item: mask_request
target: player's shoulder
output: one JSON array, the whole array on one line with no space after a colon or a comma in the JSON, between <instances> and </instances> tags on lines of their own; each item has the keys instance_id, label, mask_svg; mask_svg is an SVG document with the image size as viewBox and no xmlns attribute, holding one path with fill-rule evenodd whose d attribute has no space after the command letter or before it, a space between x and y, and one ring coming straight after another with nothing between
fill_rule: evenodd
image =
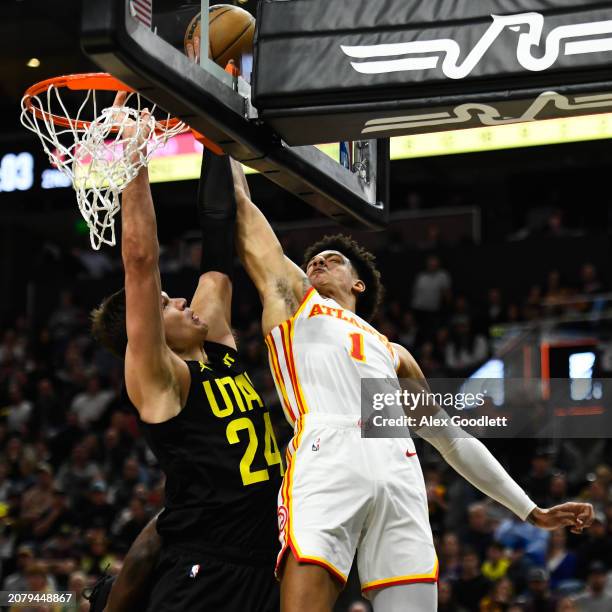
<instances>
[{"instance_id":1,"label":"player's shoulder","mask_svg":"<svg viewBox=\"0 0 612 612\"><path fill-rule=\"evenodd\" d=\"M237 369L243 367L243 360L240 351L231 346L219 343L206 341L204 344L204 349L208 358L208 363L216 369L228 369L232 368Z\"/></svg>"}]
</instances>

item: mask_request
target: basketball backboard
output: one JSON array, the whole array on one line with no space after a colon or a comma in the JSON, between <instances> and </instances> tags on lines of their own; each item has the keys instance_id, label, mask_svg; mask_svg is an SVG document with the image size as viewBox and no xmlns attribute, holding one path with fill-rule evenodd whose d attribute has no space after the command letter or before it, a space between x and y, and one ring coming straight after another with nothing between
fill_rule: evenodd
<instances>
[{"instance_id":1,"label":"basketball backboard","mask_svg":"<svg viewBox=\"0 0 612 612\"><path fill-rule=\"evenodd\" d=\"M209 0L190 2L175 0L97 0L83 3L81 37L83 49L97 65L209 138L234 158L257 170L271 180L325 214L345 225L360 228L381 229L385 227L388 213L389 142L385 139L364 141L365 145L360 148L363 158L356 169L348 169L313 146L289 147L258 115L251 103L251 89L248 81L249 57L241 65L245 78L235 78L207 58L208 53L202 53L200 63L190 60L183 51L183 39L188 25L193 16L200 11L204 16L202 27L202 49L209 48L205 37Z\"/></svg>"}]
</instances>

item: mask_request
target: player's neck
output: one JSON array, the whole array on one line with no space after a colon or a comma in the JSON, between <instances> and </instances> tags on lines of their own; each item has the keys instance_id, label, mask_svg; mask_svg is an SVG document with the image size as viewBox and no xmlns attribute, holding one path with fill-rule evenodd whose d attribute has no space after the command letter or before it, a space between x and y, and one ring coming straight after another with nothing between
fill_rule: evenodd
<instances>
[{"instance_id":1,"label":"player's neck","mask_svg":"<svg viewBox=\"0 0 612 612\"><path fill-rule=\"evenodd\" d=\"M177 350L172 351L180 358L185 361L201 361L205 363L208 362L208 358L203 347L204 346L197 346L189 349Z\"/></svg>"},{"instance_id":2,"label":"player's neck","mask_svg":"<svg viewBox=\"0 0 612 612\"><path fill-rule=\"evenodd\" d=\"M340 291L337 295L332 288L329 292L320 293L323 297L332 299L338 303L341 307L354 313L355 313L356 309L356 299L354 295L341 292Z\"/></svg>"}]
</instances>

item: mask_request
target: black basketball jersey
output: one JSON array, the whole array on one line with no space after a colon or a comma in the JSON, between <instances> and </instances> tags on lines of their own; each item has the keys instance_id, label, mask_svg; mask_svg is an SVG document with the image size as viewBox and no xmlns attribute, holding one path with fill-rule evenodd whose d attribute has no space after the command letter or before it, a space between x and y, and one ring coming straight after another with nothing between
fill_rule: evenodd
<instances>
[{"instance_id":1,"label":"black basketball jersey","mask_svg":"<svg viewBox=\"0 0 612 612\"><path fill-rule=\"evenodd\" d=\"M157 528L165 543L223 551L238 551L245 557L269 556L277 551L278 541L276 511L277 497L284 469L268 411L255 389L236 351L226 346L214 343L205 343L208 362L187 361L192 380L187 401L182 411L170 420L157 424L142 423L144 435L166 476L165 508L158 519Z\"/></svg>"}]
</instances>

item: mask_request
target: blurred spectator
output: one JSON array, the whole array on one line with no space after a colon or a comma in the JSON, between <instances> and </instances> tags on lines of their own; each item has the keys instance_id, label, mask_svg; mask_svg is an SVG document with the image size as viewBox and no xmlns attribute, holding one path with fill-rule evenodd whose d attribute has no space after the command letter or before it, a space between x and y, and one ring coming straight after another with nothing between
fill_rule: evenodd
<instances>
[{"instance_id":1,"label":"blurred spectator","mask_svg":"<svg viewBox=\"0 0 612 612\"><path fill-rule=\"evenodd\" d=\"M85 318L83 311L74 304L74 297L72 292L68 290L63 290L60 294L59 305L51 315L48 322L48 327L51 338L55 345L60 348L66 345L68 340L74 336L76 331L83 325Z\"/></svg>"},{"instance_id":2,"label":"blurred spectator","mask_svg":"<svg viewBox=\"0 0 612 612\"><path fill-rule=\"evenodd\" d=\"M577 608L581 612L610 612L612 609L612 595L605 592L607 572L606 566L600 562L596 561L590 565L587 580L587 587L585 591L574 598Z\"/></svg>"},{"instance_id":3,"label":"blurred spectator","mask_svg":"<svg viewBox=\"0 0 612 612\"><path fill-rule=\"evenodd\" d=\"M561 280L561 276L558 270L553 270L548 274L546 290L544 297L543 303L545 310L545 314L549 316L561 314L562 310L561 306L570 295L569 289L563 286Z\"/></svg>"},{"instance_id":4,"label":"blurred spectator","mask_svg":"<svg viewBox=\"0 0 612 612\"><path fill-rule=\"evenodd\" d=\"M509 549L509 554L510 564L505 575L513 582L515 593L523 593L527 587L527 576L533 564L525 555L525 545L522 543L517 543L514 547Z\"/></svg>"},{"instance_id":5,"label":"blurred spectator","mask_svg":"<svg viewBox=\"0 0 612 612\"><path fill-rule=\"evenodd\" d=\"M410 350L412 350L416 344L418 333L418 329L414 315L409 309L403 313L398 334L398 342L403 346Z\"/></svg>"},{"instance_id":6,"label":"blurred spectator","mask_svg":"<svg viewBox=\"0 0 612 612\"><path fill-rule=\"evenodd\" d=\"M24 398L21 387L17 384L12 384L9 390L9 404L4 410L7 415L7 422L9 430L14 432L25 433L26 427L32 412L32 403Z\"/></svg>"},{"instance_id":7,"label":"blurred spectator","mask_svg":"<svg viewBox=\"0 0 612 612\"><path fill-rule=\"evenodd\" d=\"M479 565L485 557L487 550L494 540L492 525L488 515L487 509L483 503L473 503L468 508L468 517L467 528L463 535L463 541L471 548L475 551L479 558Z\"/></svg>"},{"instance_id":8,"label":"blurred spectator","mask_svg":"<svg viewBox=\"0 0 612 612\"><path fill-rule=\"evenodd\" d=\"M547 507L549 503L549 494L551 485L551 481L553 477L552 462L553 457L549 450L544 448L539 448L532 460L531 472L526 479L524 485L525 490L536 504L541 507Z\"/></svg>"},{"instance_id":9,"label":"blurred spectator","mask_svg":"<svg viewBox=\"0 0 612 612\"><path fill-rule=\"evenodd\" d=\"M70 508L67 496L63 490L56 486L53 489L53 497L50 507L45 511L40 513L38 519L33 526L33 535L38 539L54 537L64 530L77 524L77 518Z\"/></svg>"},{"instance_id":10,"label":"blurred spectator","mask_svg":"<svg viewBox=\"0 0 612 612\"><path fill-rule=\"evenodd\" d=\"M68 584L68 590L74 593L74 602L71 602L71 605L64 606L61 610L61 612L71 612L75 609L79 612L87 612L89 609L89 603L85 598L83 594L84 590L87 585L87 579L85 574L81 571L75 571L70 574Z\"/></svg>"},{"instance_id":11,"label":"blurred spectator","mask_svg":"<svg viewBox=\"0 0 612 612\"><path fill-rule=\"evenodd\" d=\"M57 479L60 486L69 496L73 502L78 500L83 493L87 491L94 480L100 477L100 471L97 465L89 460L86 449L82 443L76 445L72 452L70 462L63 465L57 475Z\"/></svg>"},{"instance_id":12,"label":"blurred spectator","mask_svg":"<svg viewBox=\"0 0 612 612\"><path fill-rule=\"evenodd\" d=\"M588 570L594 562L599 562L606 567L612 567L612 537L607 530L607 524L605 514L596 511L593 523L583 539L577 551L578 560L577 575L581 578L586 578Z\"/></svg>"},{"instance_id":13,"label":"blurred spectator","mask_svg":"<svg viewBox=\"0 0 612 612\"><path fill-rule=\"evenodd\" d=\"M585 263L580 270L580 284L578 290L581 295L593 295L604 291L604 284L600 281L596 267L591 263Z\"/></svg>"},{"instance_id":14,"label":"blurred spectator","mask_svg":"<svg viewBox=\"0 0 612 612\"><path fill-rule=\"evenodd\" d=\"M468 612L465 608L459 606L454 600L452 583L447 580L443 579L438 581L438 612Z\"/></svg>"},{"instance_id":15,"label":"blurred spectator","mask_svg":"<svg viewBox=\"0 0 612 612\"><path fill-rule=\"evenodd\" d=\"M427 258L426 269L417 274L413 287L412 307L420 323L429 330L437 321L442 308L449 303L451 296L451 278L449 273L441 267L439 257L432 255Z\"/></svg>"},{"instance_id":16,"label":"blurred spectator","mask_svg":"<svg viewBox=\"0 0 612 612\"><path fill-rule=\"evenodd\" d=\"M126 553L130 545L149 521L151 517L146 510L144 500L134 496L130 502L129 508L123 511L116 521L113 527L113 532L117 546Z\"/></svg>"},{"instance_id":17,"label":"blurred spectator","mask_svg":"<svg viewBox=\"0 0 612 612\"><path fill-rule=\"evenodd\" d=\"M426 378L430 378L445 377L446 371L442 362L436 358L434 346L430 341L423 343L420 348L420 352L418 354L418 363Z\"/></svg>"},{"instance_id":18,"label":"blurred spectator","mask_svg":"<svg viewBox=\"0 0 612 612\"><path fill-rule=\"evenodd\" d=\"M25 591L31 591L40 593L47 592L51 593L57 590L53 580L48 574L48 570L44 563L38 561L34 561L28 565L25 571L26 585ZM59 608L56 606L41 606L38 604L30 606L23 606L22 604L9 607L9 612L34 612L49 611L54 612Z\"/></svg>"},{"instance_id":19,"label":"blurred spectator","mask_svg":"<svg viewBox=\"0 0 612 612\"><path fill-rule=\"evenodd\" d=\"M579 611L573 599L569 597L565 597L558 601L556 612L579 612Z\"/></svg>"},{"instance_id":20,"label":"blurred spectator","mask_svg":"<svg viewBox=\"0 0 612 612\"><path fill-rule=\"evenodd\" d=\"M445 497L446 489L442 482L441 475L439 471L433 466L426 466L424 470L425 481L428 504L430 525L434 534L437 534L443 530L444 521L447 505Z\"/></svg>"},{"instance_id":21,"label":"blurred spectator","mask_svg":"<svg viewBox=\"0 0 612 612\"><path fill-rule=\"evenodd\" d=\"M478 333L473 333L470 321L466 319L457 322L454 326L450 341L446 349L445 360L445 364L454 376L463 377L468 375L476 369L487 358L488 352L488 344L484 336Z\"/></svg>"},{"instance_id":22,"label":"blurred spectator","mask_svg":"<svg viewBox=\"0 0 612 612\"><path fill-rule=\"evenodd\" d=\"M555 612L557 605L557 598L552 595L550 590L548 573L545 569L535 567L530 569L528 576L528 590L526 595L518 599L526 612Z\"/></svg>"},{"instance_id":23,"label":"blurred spectator","mask_svg":"<svg viewBox=\"0 0 612 612\"><path fill-rule=\"evenodd\" d=\"M461 551L459 539L456 533L452 532L447 532L442 536L442 540L440 554L440 575L444 580L453 581L459 578L461 567Z\"/></svg>"},{"instance_id":24,"label":"blurred spectator","mask_svg":"<svg viewBox=\"0 0 612 612\"><path fill-rule=\"evenodd\" d=\"M491 584L480 572L480 562L477 552L471 549L465 549L462 556L461 573L460 577L454 582L453 586L456 602L468 610L478 610L480 602L487 594L490 588Z\"/></svg>"},{"instance_id":25,"label":"blurred spectator","mask_svg":"<svg viewBox=\"0 0 612 612\"><path fill-rule=\"evenodd\" d=\"M511 602L513 594L513 586L510 580L506 578L499 578L492 586L489 594L480 601L479 612L506 612Z\"/></svg>"},{"instance_id":26,"label":"blurred spectator","mask_svg":"<svg viewBox=\"0 0 612 612\"><path fill-rule=\"evenodd\" d=\"M100 250L74 248L71 254L75 257L86 272L85 276L88 276L94 279L99 279L113 270L112 260L104 251Z\"/></svg>"},{"instance_id":27,"label":"blurred spectator","mask_svg":"<svg viewBox=\"0 0 612 612\"><path fill-rule=\"evenodd\" d=\"M114 396L114 392L109 389L105 389L101 388L99 377L94 374L88 379L86 390L76 395L73 400L71 406L71 410L77 414L80 425L84 427L95 424L101 417Z\"/></svg>"},{"instance_id":28,"label":"blurred spectator","mask_svg":"<svg viewBox=\"0 0 612 612\"><path fill-rule=\"evenodd\" d=\"M17 548L16 555L16 571L6 577L3 583L3 590L10 591L23 591L27 589L26 571L27 567L31 564L34 558L34 552L31 546L23 544Z\"/></svg>"},{"instance_id":29,"label":"blurred spectator","mask_svg":"<svg viewBox=\"0 0 612 612\"><path fill-rule=\"evenodd\" d=\"M500 288L490 288L487 293L487 298L483 321L483 328L488 331L490 327L505 322L505 311Z\"/></svg>"},{"instance_id":30,"label":"blurred spectator","mask_svg":"<svg viewBox=\"0 0 612 612\"><path fill-rule=\"evenodd\" d=\"M546 567L550 576L550 584L553 591L565 581L575 578L576 566L576 555L572 552L567 550L567 536L564 529L558 529L551 532L546 559Z\"/></svg>"},{"instance_id":31,"label":"blurred spectator","mask_svg":"<svg viewBox=\"0 0 612 612\"><path fill-rule=\"evenodd\" d=\"M532 321L538 319L542 313L542 305L544 298L540 285L533 285L530 289L523 306L523 316L528 321Z\"/></svg>"},{"instance_id":32,"label":"blurred spectator","mask_svg":"<svg viewBox=\"0 0 612 612\"><path fill-rule=\"evenodd\" d=\"M557 471L552 474L549 487L548 498L550 505L557 505L565 502L568 498L568 486L566 474L560 471Z\"/></svg>"},{"instance_id":33,"label":"blurred spectator","mask_svg":"<svg viewBox=\"0 0 612 612\"><path fill-rule=\"evenodd\" d=\"M0 460L0 503L5 502L8 498L8 494L11 487L11 483L8 479L8 475L9 469L8 464L4 461Z\"/></svg>"},{"instance_id":34,"label":"blurred spectator","mask_svg":"<svg viewBox=\"0 0 612 612\"><path fill-rule=\"evenodd\" d=\"M135 486L140 482L140 468L136 457L128 457L124 463L121 477L116 484L111 490L111 497L114 504L124 508L129 502L133 495Z\"/></svg>"},{"instance_id":35,"label":"blurred spectator","mask_svg":"<svg viewBox=\"0 0 612 612\"><path fill-rule=\"evenodd\" d=\"M91 485L88 496L78 505L78 512L81 518L81 525L82 529L92 528L102 528L105 532L109 530L114 518L115 512L115 508L107 501L107 488L106 483L102 480L96 480Z\"/></svg>"},{"instance_id":36,"label":"blurred spectator","mask_svg":"<svg viewBox=\"0 0 612 612\"><path fill-rule=\"evenodd\" d=\"M103 456L103 470L106 475L109 482L113 483L121 478L121 473L124 468L124 463L131 450L131 445L121 444L121 440L120 435L117 429L113 427L109 427L104 433Z\"/></svg>"},{"instance_id":37,"label":"blurred spectator","mask_svg":"<svg viewBox=\"0 0 612 612\"><path fill-rule=\"evenodd\" d=\"M482 565L481 570L483 576L492 582L496 582L505 576L512 561L504 555L504 547L498 542L493 541L487 550L485 560Z\"/></svg>"},{"instance_id":38,"label":"blurred spectator","mask_svg":"<svg viewBox=\"0 0 612 612\"><path fill-rule=\"evenodd\" d=\"M25 336L21 336L13 329L7 329L4 333L0 347L0 365L17 363L25 361L26 355L26 351L27 345Z\"/></svg>"},{"instance_id":39,"label":"blurred spectator","mask_svg":"<svg viewBox=\"0 0 612 612\"><path fill-rule=\"evenodd\" d=\"M48 463L40 462L36 468L36 483L30 487L23 493L22 502L22 513L21 518L25 525L29 526L50 510L53 502L53 472L51 467Z\"/></svg>"},{"instance_id":40,"label":"blurred spectator","mask_svg":"<svg viewBox=\"0 0 612 612\"><path fill-rule=\"evenodd\" d=\"M62 426L65 421L65 411L61 401L50 378L46 377L38 381L37 386L37 394L34 404L33 419L32 419L38 430L43 432L47 435L52 435Z\"/></svg>"},{"instance_id":41,"label":"blurred spectator","mask_svg":"<svg viewBox=\"0 0 612 612\"><path fill-rule=\"evenodd\" d=\"M96 578L100 577L108 567L114 564L115 560L115 556L108 551L109 542L104 530L92 529L87 539L87 547L81 560L81 570L86 573Z\"/></svg>"}]
</instances>

